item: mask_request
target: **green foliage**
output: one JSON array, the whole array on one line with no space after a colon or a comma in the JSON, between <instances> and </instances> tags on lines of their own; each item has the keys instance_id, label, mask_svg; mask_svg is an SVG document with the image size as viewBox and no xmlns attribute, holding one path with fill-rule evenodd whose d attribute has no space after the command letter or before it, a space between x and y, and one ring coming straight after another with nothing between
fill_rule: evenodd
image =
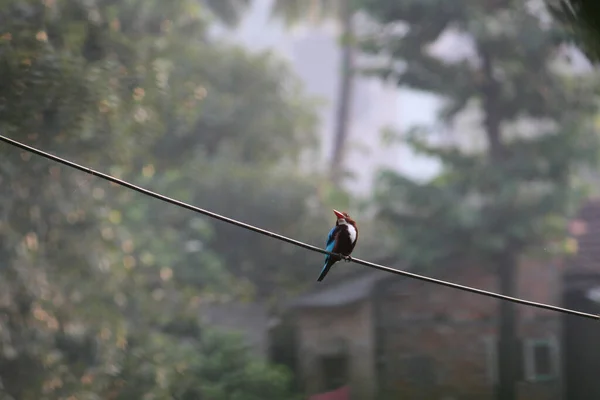
<instances>
[{"instance_id":1,"label":"green foliage","mask_svg":"<svg viewBox=\"0 0 600 400\"><path fill-rule=\"evenodd\" d=\"M290 398L287 373L258 361L237 341L197 326L199 305L213 299L279 295L278 288L298 288L299 278L311 271L305 265L321 259L299 260L299 252L255 235L245 244L248 234L134 193L5 146L0 146L0 275L2 319L0 323L0 378L5 395L24 400L75 396L80 399L121 398L198 398L197 393L214 398L251 399ZM15 0L3 3L0 12L0 132L56 154L127 179L161 193L319 244L326 222L313 224L322 215L311 210L309 200L320 202L320 196L299 171L302 160L316 149L314 109L285 65L270 54L250 54L237 47L211 40L206 33L208 11L198 1L91 1L62 0L39 2Z\"/></svg>"},{"instance_id":2,"label":"green foliage","mask_svg":"<svg viewBox=\"0 0 600 400\"><path fill-rule=\"evenodd\" d=\"M556 68L560 46L569 40L555 25L546 26L529 10L513 2L468 2L365 0L365 8L384 27L404 25L407 30L390 29L364 39L364 49L372 53L389 56L390 63L370 72L397 79L397 84L441 95L445 102L440 118L451 124L459 114L476 110L482 114L479 134L484 136L488 144L484 149L432 144L428 129L419 129L408 136L408 143L416 151L441 161L444 171L430 182L419 183L389 171L382 174L375 194L383 219L388 222L400 244L398 252L418 266L436 266L471 261L493 265L508 254L515 257L532 248L564 236L564 217L577 198L573 179L583 166L595 161L598 147L591 117L596 109L595 90L599 82L593 76L574 78ZM427 50L449 28L471 40L473 57L447 62ZM535 127L527 131L524 121Z\"/></svg>"},{"instance_id":3,"label":"green foliage","mask_svg":"<svg viewBox=\"0 0 600 400\"><path fill-rule=\"evenodd\" d=\"M196 399L200 398L249 400L260 399L271 400L288 399L292 400L296 398L289 390L290 375L284 368L271 366L252 357L240 338L226 332L203 330L200 340L187 340L182 344L177 342L178 338L158 333L137 339L123 361L123 368L117 377L118 394L112 398L119 399L143 398L162 399Z\"/></svg>"}]
</instances>

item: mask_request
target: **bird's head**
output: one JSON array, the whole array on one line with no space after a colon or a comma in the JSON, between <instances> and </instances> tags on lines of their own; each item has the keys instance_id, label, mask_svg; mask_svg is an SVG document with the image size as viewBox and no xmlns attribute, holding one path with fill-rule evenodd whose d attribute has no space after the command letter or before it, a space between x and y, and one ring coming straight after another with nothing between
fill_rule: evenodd
<instances>
[{"instance_id":1,"label":"bird's head","mask_svg":"<svg viewBox=\"0 0 600 400\"><path fill-rule=\"evenodd\" d=\"M347 212L341 212L334 209L333 211L337 218L336 225L347 223L351 225L356 226L356 225L355 221L351 218Z\"/></svg>"}]
</instances>

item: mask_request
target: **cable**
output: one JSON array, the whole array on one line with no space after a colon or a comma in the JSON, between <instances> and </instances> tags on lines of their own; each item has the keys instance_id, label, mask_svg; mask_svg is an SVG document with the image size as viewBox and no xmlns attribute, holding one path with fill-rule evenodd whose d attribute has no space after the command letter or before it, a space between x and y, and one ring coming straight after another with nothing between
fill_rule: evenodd
<instances>
[{"instance_id":1,"label":"cable","mask_svg":"<svg viewBox=\"0 0 600 400\"><path fill-rule=\"evenodd\" d=\"M316 252L327 254L338 255L309 244L263 229L238 221L204 209L182 202L111 176L80 165L73 162L48 153L1 135L0 140L13 146L53 161L84 172L157 199L210 217L236 226ZM600 320L600 315L592 314L531 301L505 295L437 279L381 265L355 258L348 258L348 260L358 264L383 271L431 283L502 300L524 305L596 320Z\"/></svg>"}]
</instances>

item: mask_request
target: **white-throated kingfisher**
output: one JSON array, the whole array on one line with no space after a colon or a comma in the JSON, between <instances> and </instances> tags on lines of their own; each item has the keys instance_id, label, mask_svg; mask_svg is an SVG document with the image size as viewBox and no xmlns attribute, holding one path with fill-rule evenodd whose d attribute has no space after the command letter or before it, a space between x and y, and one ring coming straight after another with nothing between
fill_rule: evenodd
<instances>
[{"instance_id":1,"label":"white-throated kingfisher","mask_svg":"<svg viewBox=\"0 0 600 400\"><path fill-rule=\"evenodd\" d=\"M350 256L357 242L358 236L358 229L355 221L345 212L340 212L336 210L333 211L337 218L335 226L330 230L326 244L326 251L342 255L347 262L351 260ZM317 281L322 281L327 274L333 264L341 260L341 256L327 254L325 258L325 263Z\"/></svg>"}]
</instances>

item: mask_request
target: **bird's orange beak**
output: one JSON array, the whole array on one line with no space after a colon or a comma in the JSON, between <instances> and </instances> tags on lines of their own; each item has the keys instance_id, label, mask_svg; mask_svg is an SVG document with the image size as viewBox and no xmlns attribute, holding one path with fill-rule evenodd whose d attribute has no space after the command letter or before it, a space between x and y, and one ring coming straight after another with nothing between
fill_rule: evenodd
<instances>
[{"instance_id":1,"label":"bird's orange beak","mask_svg":"<svg viewBox=\"0 0 600 400\"><path fill-rule=\"evenodd\" d=\"M333 211L337 218L340 219L344 219L345 217L342 213L334 209Z\"/></svg>"}]
</instances>

